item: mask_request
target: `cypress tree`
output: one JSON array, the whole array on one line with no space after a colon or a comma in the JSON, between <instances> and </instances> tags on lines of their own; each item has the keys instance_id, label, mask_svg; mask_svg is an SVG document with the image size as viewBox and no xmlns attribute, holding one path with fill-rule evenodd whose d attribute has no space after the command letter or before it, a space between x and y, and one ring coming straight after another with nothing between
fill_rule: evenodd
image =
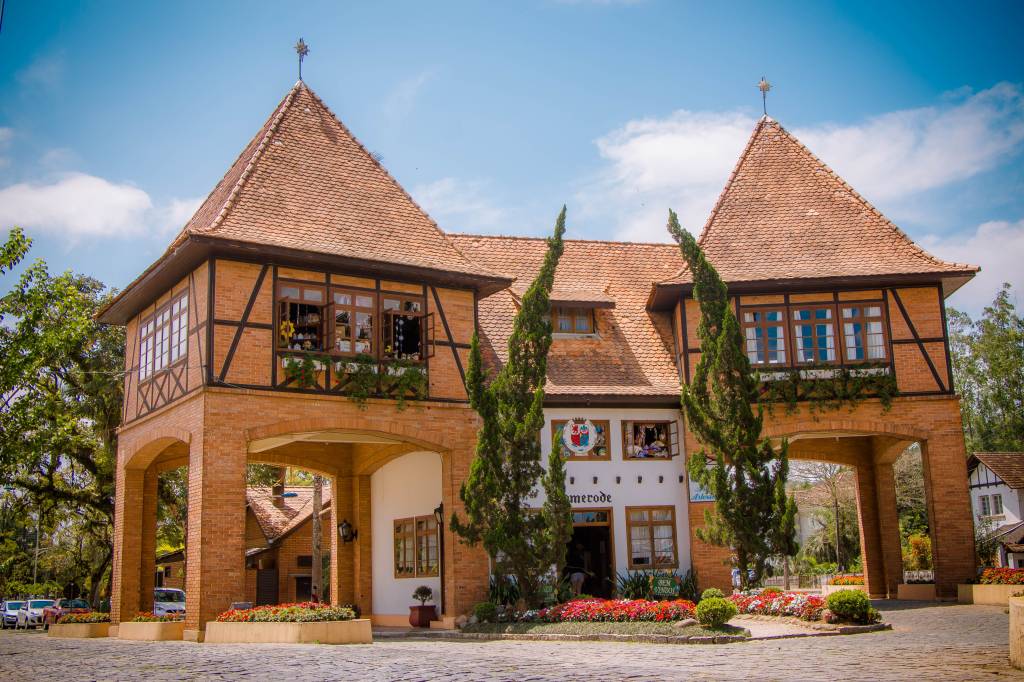
<instances>
[{"instance_id":1,"label":"cypress tree","mask_svg":"<svg viewBox=\"0 0 1024 682\"><path fill-rule=\"evenodd\" d=\"M465 507L465 521L453 512L449 526L469 545L481 544L492 558L500 558L503 567L516 578L523 599L532 606L538 602L540 587L553 565L558 573L564 565L566 546L572 532L570 505L565 490L565 466L556 443L551 450L546 471L542 464L539 434L544 424L543 405L548 351L551 344L550 295L558 262L562 254L566 210L563 205L552 237L547 240L547 250L541 269L522 298L508 343L508 360L490 383L483 364L477 334L472 339L466 382L470 403L483 421L478 433L475 456L459 495ZM547 497L539 513L529 508L529 501L540 483Z\"/></svg>"},{"instance_id":2,"label":"cypress tree","mask_svg":"<svg viewBox=\"0 0 1024 682\"><path fill-rule=\"evenodd\" d=\"M742 332L729 300L727 286L707 259L692 235L680 227L676 214L670 210L668 228L679 246L693 278L693 294L702 312L698 328L702 352L691 382L682 388L681 401L689 428L703 447L690 458L688 469L691 477L715 497L715 507L705 511L705 526L697 530L698 537L705 542L732 548L743 588L760 581L768 558L778 551L787 523L792 530L795 520L795 503L791 506L794 518L787 519L791 499L786 497L785 484L788 473L787 445L784 440L777 453L768 439L762 438L763 412L758 403L758 384L744 350ZM750 568L754 572L753 582L747 577Z\"/></svg>"}]
</instances>

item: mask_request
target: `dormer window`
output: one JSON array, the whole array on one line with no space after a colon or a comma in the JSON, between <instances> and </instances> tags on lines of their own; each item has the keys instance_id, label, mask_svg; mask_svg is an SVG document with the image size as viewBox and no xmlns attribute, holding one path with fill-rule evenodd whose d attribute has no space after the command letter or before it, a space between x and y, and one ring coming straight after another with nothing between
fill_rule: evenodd
<instances>
[{"instance_id":1,"label":"dormer window","mask_svg":"<svg viewBox=\"0 0 1024 682\"><path fill-rule=\"evenodd\" d=\"M595 334L594 313L593 308L556 306L552 308L552 322L553 332L559 334Z\"/></svg>"}]
</instances>

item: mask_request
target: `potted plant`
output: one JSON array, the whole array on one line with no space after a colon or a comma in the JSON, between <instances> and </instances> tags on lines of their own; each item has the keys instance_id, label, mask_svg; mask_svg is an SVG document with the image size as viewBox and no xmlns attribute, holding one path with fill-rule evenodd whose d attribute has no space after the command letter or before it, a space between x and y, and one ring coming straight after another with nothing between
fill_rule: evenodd
<instances>
[{"instance_id":1,"label":"potted plant","mask_svg":"<svg viewBox=\"0 0 1024 682\"><path fill-rule=\"evenodd\" d=\"M431 621L436 619L436 607L432 605L427 607L426 602L433 600L433 592L431 588L425 585L418 586L412 596L421 603L417 606L410 606L410 612L409 621L411 626L416 627L429 627Z\"/></svg>"}]
</instances>

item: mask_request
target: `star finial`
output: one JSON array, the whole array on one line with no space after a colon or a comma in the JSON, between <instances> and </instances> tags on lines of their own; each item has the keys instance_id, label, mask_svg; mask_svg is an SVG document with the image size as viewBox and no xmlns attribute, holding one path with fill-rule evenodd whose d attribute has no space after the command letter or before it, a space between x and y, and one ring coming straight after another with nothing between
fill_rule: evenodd
<instances>
[{"instance_id":1,"label":"star finial","mask_svg":"<svg viewBox=\"0 0 1024 682\"><path fill-rule=\"evenodd\" d=\"M765 116L767 115L766 106L766 97L771 88L771 85L763 75L762 78L758 84L758 87L762 95L763 105L763 112Z\"/></svg>"},{"instance_id":2,"label":"star finial","mask_svg":"<svg viewBox=\"0 0 1024 682\"><path fill-rule=\"evenodd\" d=\"M308 46L301 37L300 38L294 47L299 59L299 80L302 81L302 63L305 57L309 54L309 50Z\"/></svg>"}]
</instances>

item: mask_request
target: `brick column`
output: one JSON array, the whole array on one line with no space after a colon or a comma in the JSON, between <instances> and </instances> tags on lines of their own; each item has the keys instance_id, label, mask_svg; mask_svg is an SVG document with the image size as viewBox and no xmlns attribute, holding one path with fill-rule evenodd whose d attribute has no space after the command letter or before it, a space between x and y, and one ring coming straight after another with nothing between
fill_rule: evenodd
<instances>
[{"instance_id":1,"label":"brick column","mask_svg":"<svg viewBox=\"0 0 1024 682\"><path fill-rule=\"evenodd\" d=\"M866 589L872 598L886 597L886 580L878 511L879 507L874 468L871 464L865 463L856 467L857 501L861 551L861 560L864 571Z\"/></svg>"},{"instance_id":2,"label":"brick column","mask_svg":"<svg viewBox=\"0 0 1024 682\"><path fill-rule=\"evenodd\" d=\"M354 543L341 542L337 527L344 519L353 524L354 515L352 506L353 478L349 476L336 476L332 483L333 487L331 509L331 544L332 548L331 569L331 587L332 603L336 604L355 603L355 579L353 567Z\"/></svg>"},{"instance_id":3,"label":"brick column","mask_svg":"<svg viewBox=\"0 0 1024 682\"><path fill-rule=\"evenodd\" d=\"M157 510L158 488L158 474L155 466L151 466L144 472L141 523L140 564L138 603L138 610L143 611L152 611L154 604L154 596L156 561L155 562L156 544Z\"/></svg>"},{"instance_id":4,"label":"brick column","mask_svg":"<svg viewBox=\"0 0 1024 682\"><path fill-rule=\"evenodd\" d=\"M921 445L937 597L954 600L957 595L957 584L965 582L976 575L976 565L973 523L968 486L965 451L962 429L956 428L934 435Z\"/></svg>"},{"instance_id":5,"label":"brick column","mask_svg":"<svg viewBox=\"0 0 1024 682\"><path fill-rule=\"evenodd\" d=\"M445 539L446 617L454 617L471 613L474 605L487 599L490 567L488 557L481 545L473 547L466 545L448 529L453 509L465 521L465 508L458 496L458 491L462 482L467 478L474 455L474 440L468 440L460 444L465 446L454 450L447 456L442 458L442 493L445 512Z\"/></svg>"},{"instance_id":6,"label":"brick column","mask_svg":"<svg viewBox=\"0 0 1024 682\"><path fill-rule=\"evenodd\" d=\"M130 620L138 611L139 603L142 542L143 493L144 471L135 469L127 469L119 465L116 474L115 497L114 544L112 566L111 605L111 621L116 624L123 620Z\"/></svg>"},{"instance_id":7,"label":"brick column","mask_svg":"<svg viewBox=\"0 0 1024 682\"><path fill-rule=\"evenodd\" d=\"M186 639L200 639L206 623L214 619L233 602L245 600L245 525L246 445L238 429L230 427L230 420L221 415L219 428L208 427L201 438L193 438L190 449L188 513Z\"/></svg>"},{"instance_id":8,"label":"brick column","mask_svg":"<svg viewBox=\"0 0 1024 682\"><path fill-rule=\"evenodd\" d=\"M369 475L361 475L352 477L352 502L353 516L349 519L358 533L354 542L346 543L352 548L353 564L354 601L359 607L364 617L368 617L372 612L372 537L371 514L371 488Z\"/></svg>"},{"instance_id":9,"label":"brick column","mask_svg":"<svg viewBox=\"0 0 1024 682\"><path fill-rule=\"evenodd\" d=\"M875 486L878 508L879 539L881 544L882 560L885 578L885 588L888 598L896 598L898 584L902 581L903 571L902 552L894 477L892 464L874 464Z\"/></svg>"}]
</instances>

